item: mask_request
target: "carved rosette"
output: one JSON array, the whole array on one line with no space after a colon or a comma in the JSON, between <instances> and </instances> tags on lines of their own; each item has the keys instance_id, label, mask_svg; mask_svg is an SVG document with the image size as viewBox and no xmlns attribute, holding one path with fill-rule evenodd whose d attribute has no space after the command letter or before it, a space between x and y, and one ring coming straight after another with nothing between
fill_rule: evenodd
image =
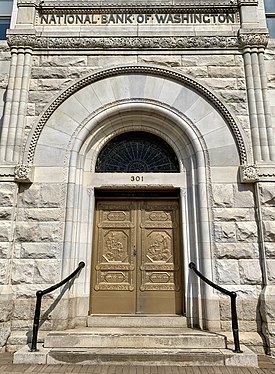
<instances>
[{"instance_id":1,"label":"carved rosette","mask_svg":"<svg viewBox=\"0 0 275 374\"><path fill-rule=\"evenodd\" d=\"M32 183L33 179L33 169L32 167L28 165L20 164L21 165L16 166L14 171L15 175L15 180L20 183Z\"/></svg>"},{"instance_id":2,"label":"carved rosette","mask_svg":"<svg viewBox=\"0 0 275 374\"><path fill-rule=\"evenodd\" d=\"M244 183L254 183L260 180L259 171L259 169L254 165L245 165L240 167L242 168L240 169L241 173L241 181Z\"/></svg>"},{"instance_id":3,"label":"carved rosette","mask_svg":"<svg viewBox=\"0 0 275 374\"><path fill-rule=\"evenodd\" d=\"M239 47L243 49L244 48L251 47L255 47L260 48L260 47L264 48L266 47L268 43L269 35L268 33L250 33L248 34L240 33L238 39L239 37Z\"/></svg>"}]
</instances>

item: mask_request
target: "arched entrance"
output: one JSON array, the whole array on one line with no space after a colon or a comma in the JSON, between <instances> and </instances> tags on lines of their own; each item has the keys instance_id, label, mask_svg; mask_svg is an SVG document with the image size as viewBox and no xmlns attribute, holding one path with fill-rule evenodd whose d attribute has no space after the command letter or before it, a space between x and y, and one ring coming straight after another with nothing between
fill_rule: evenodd
<instances>
[{"instance_id":1,"label":"arched entrance","mask_svg":"<svg viewBox=\"0 0 275 374\"><path fill-rule=\"evenodd\" d=\"M35 183L41 183L41 177L48 181L53 180L62 183L62 191L64 224L60 225L60 241L62 245L61 277L64 277L74 269L79 261L85 261L87 266L76 281L69 296L75 300L77 318L85 322L90 310L91 261L94 241L93 232L96 202L98 191L108 190L117 191L165 191L175 190L179 191L181 228L183 243L182 247L183 285L184 304L189 325L216 330L220 328L218 300L216 294L208 287L201 286L188 270L188 262L195 261L203 273L210 279L214 279L213 262L213 250L211 242L211 173L217 177L217 172L228 166L235 168L249 160L242 134L227 108L213 94L196 82L182 74L148 66L133 66L116 68L95 74L74 84L52 103L43 114L28 139L24 156L25 161L35 166ZM119 135L132 131L142 131L158 136L171 146L178 159L180 173L96 173L96 165L100 152L109 141Z\"/></svg>"},{"instance_id":2,"label":"arched entrance","mask_svg":"<svg viewBox=\"0 0 275 374\"><path fill-rule=\"evenodd\" d=\"M113 314L182 314L183 310L182 295L183 289L182 276L180 211L179 206L179 191L175 189L168 191L127 190L123 189L119 191L109 190L96 192L96 201L92 268L91 305L90 309L92 313ZM144 179L143 173L179 173L179 163L173 150L164 140L153 134L141 131L131 131L117 136L110 140L99 153L95 170L100 173L142 173L134 178Z\"/></svg>"}]
</instances>

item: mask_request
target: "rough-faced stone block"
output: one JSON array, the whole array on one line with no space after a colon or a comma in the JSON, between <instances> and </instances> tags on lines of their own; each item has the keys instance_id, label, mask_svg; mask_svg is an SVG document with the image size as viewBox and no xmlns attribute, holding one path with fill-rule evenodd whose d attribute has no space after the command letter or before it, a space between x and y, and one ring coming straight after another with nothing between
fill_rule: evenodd
<instances>
[{"instance_id":1,"label":"rough-faced stone block","mask_svg":"<svg viewBox=\"0 0 275 374\"><path fill-rule=\"evenodd\" d=\"M11 207L14 205L14 201L16 190L17 188L15 183L1 183L0 186L0 206L3 207Z\"/></svg>"},{"instance_id":2,"label":"rough-faced stone block","mask_svg":"<svg viewBox=\"0 0 275 374\"><path fill-rule=\"evenodd\" d=\"M275 260L270 260L270 258L267 262L267 267L268 277L269 281L271 281L274 285L275 283Z\"/></svg>"},{"instance_id":3,"label":"rough-faced stone block","mask_svg":"<svg viewBox=\"0 0 275 374\"><path fill-rule=\"evenodd\" d=\"M235 223L228 222L224 222L220 224L215 224L215 241L218 242L235 242L236 240L236 228Z\"/></svg>"},{"instance_id":4,"label":"rough-faced stone block","mask_svg":"<svg viewBox=\"0 0 275 374\"><path fill-rule=\"evenodd\" d=\"M215 251L217 258L239 259L250 259L257 258L258 256L258 244L256 243L215 243ZM275 253L274 256L275 258Z\"/></svg>"},{"instance_id":5,"label":"rough-faced stone block","mask_svg":"<svg viewBox=\"0 0 275 374\"><path fill-rule=\"evenodd\" d=\"M14 304L15 303L11 300L0 300L0 322L5 322L9 321L12 315Z\"/></svg>"},{"instance_id":6,"label":"rough-faced stone block","mask_svg":"<svg viewBox=\"0 0 275 374\"><path fill-rule=\"evenodd\" d=\"M10 256L10 243L6 242L0 242L0 258L9 258Z\"/></svg>"},{"instance_id":7,"label":"rough-faced stone block","mask_svg":"<svg viewBox=\"0 0 275 374\"><path fill-rule=\"evenodd\" d=\"M261 284L262 278L262 274L260 266L259 260L249 260L245 259L247 260L240 260L239 263L240 273L241 283L246 284Z\"/></svg>"},{"instance_id":8,"label":"rough-faced stone block","mask_svg":"<svg viewBox=\"0 0 275 374\"><path fill-rule=\"evenodd\" d=\"M269 184L265 183L267 184L261 184L260 187L260 191L261 201L263 205L269 205L273 207L275 206L275 185L273 184Z\"/></svg>"},{"instance_id":9,"label":"rough-faced stone block","mask_svg":"<svg viewBox=\"0 0 275 374\"><path fill-rule=\"evenodd\" d=\"M13 260L12 267L12 272L11 276L12 284L16 285L17 284L31 284L33 283L34 265L34 261L32 260Z\"/></svg>"},{"instance_id":10,"label":"rough-faced stone block","mask_svg":"<svg viewBox=\"0 0 275 374\"><path fill-rule=\"evenodd\" d=\"M209 77L234 78L233 77L235 77L235 78L244 77L244 72L242 68L240 67L232 66L234 67L220 66L210 66L208 67Z\"/></svg>"},{"instance_id":11,"label":"rough-faced stone block","mask_svg":"<svg viewBox=\"0 0 275 374\"><path fill-rule=\"evenodd\" d=\"M235 284L239 284L240 282L239 270L238 261L236 260L217 260L216 263L217 277L218 283L223 284L228 284L230 285Z\"/></svg>"},{"instance_id":12,"label":"rough-faced stone block","mask_svg":"<svg viewBox=\"0 0 275 374\"><path fill-rule=\"evenodd\" d=\"M246 221L253 220L254 214L254 209L248 208L214 208L213 210L214 216L214 220L217 221L235 221L233 222L240 221Z\"/></svg>"},{"instance_id":13,"label":"rough-faced stone block","mask_svg":"<svg viewBox=\"0 0 275 374\"><path fill-rule=\"evenodd\" d=\"M42 67L55 67L76 66L86 66L87 64L87 56L75 55L66 56L58 55L49 56L47 55L41 56L40 65Z\"/></svg>"},{"instance_id":14,"label":"rough-faced stone block","mask_svg":"<svg viewBox=\"0 0 275 374\"><path fill-rule=\"evenodd\" d=\"M239 186L234 186L234 197L235 199L234 206L240 208L251 208L255 206L254 199L253 191L251 187L249 186L237 185Z\"/></svg>"},{"instance_id":15,"label":"rough-faced stone block","mask_svg":"<svg viewBox=\"0 0 275 374\"><path fill-rule=\"evenodd\" d=\"M273 221L268 221L264 222L264 232L265 240L268 242L275 242L275 222Z\"/></svg>"},{"instance_id":16,"label":"rough-faced stone block","mask_svg":"<svg viewBox=\"0 0 275 374\"><path fill-rule=\"evenodd\" d=\"M275 242L271 242L269 243L265 243L265 249L267 258L271 258L275 259Z\"/></svg>"},{"instance_id":17,"label":"rough-faced stone block","mask_svg":"<svg viewBox=\"0 0 275 374\"><path fill-rule=\"evenodd\" d=\"M245 241L252 242L257 240L257 226L255 222L238 222L236 223L237 229L237 239L240 241Z\"/></svg>"},{"instance_id":18,"label":"rough-faced stone block","mask_svg":"<svg viewBox=\"0 0 275 374\"><path fill-rule=\"evenodd\" d=\"M7 283L8 267L9 263L8 260L0 260L0 285L8 284Z\"/></svg>"},{"instance_id":19,"label":"rough-faced stone block","mask_svg":"<svg viewBox=\"0 0 275 374\"><path fill-rule=\"evenodd\" d=\"M28 259L56 259L60 258L62 254L61 249L61 245L58 243L24 243L20 244L20 256L23 260L23 258Z\"/></svg>"},{"instance_id":20,"label":"rough-faced stone block","mask_svg":"<svg viewBox=\"0 0 275 374\"><path fill-rule=\"evenodd\" d=\"M15 300L14 301L14 307L12 310L13 319L22 320L30 320L32 319L34 315L34 311L35 305L34 300L28 299L17 299Z\"/></svg>"},{"instance_id":21,"label":"rough-faced stone block","mask_svg":"<svg viewBox=\"0 0 275 374\"><path fill-rule=\"evenodd\" d=\"M16 235L16 242L53 242L58 240L59 236L59 227L55 224L57 223L47 222L34 223L30 222L21 222L23 221L17 223L17 226L15 231Z\"/></svg>"},{"instance_id":22,"label":"rough-faced stone block","mask_svg":"<svg viewBox=\"0 0 275 374\"><path fill-rule=\"evenodd\" d=\"M52 221L56 221L60 220L60 209L58 208L23 208L25 209L20 208L18 211L17 216L18 221L22 220L23 221L36 221L43 222Z\"/></svg>"},{"instance_id":23,"label":"rough-faced stone block","mask_svg":"<svg viewBox=\"0 0 275 374\"><path fill-rule=\"evenodd\" d=\"M0 347L1 347L5 346L10 335L11 331L11 327L10 322L3 322L1 323L0 324Z\"/></svg>"},{"instance_id":24,"label":"rough-faced stone block","mask_svg":"<svg viewBox=\"0 0 275 374\"><path fill-rule=\"evenodd\" d=\"M43 284L48 283L52 283L52 284L59 280L61 280L60 277L60 267L59 269L60 262L57 260L35 260L34 277L34 283L40 284L41 283Z\"/></svg>"},{"instance_id":25,"label":"rough-faced stone block","mask_svg":"<svg viewBox=\"0 0 275 374\"><path fill-rule=\"evenodd\" d=\"M213 194L214 206L217 207L233 207L234 200L233 191L233 186L229 184L222 184L224 185L219 184L215 184L214 186L213 184Z\"/></svg>"}]
</instances>

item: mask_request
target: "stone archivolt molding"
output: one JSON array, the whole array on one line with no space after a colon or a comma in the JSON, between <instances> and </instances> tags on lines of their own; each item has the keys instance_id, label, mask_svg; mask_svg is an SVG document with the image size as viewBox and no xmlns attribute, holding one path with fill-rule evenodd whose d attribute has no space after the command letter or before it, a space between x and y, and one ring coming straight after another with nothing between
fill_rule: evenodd
<instances>
[{"instance_id":1,"label":"stone archivolt molding","mask_svg":"<svg viewBox=\"0 0 275 374\"><path fill-rule=\"evenodd\" d=\"M228 124L234 136L239 153L241 165L245 165L247 162L247 157L245 144L241 133L232 115L216 96L202 85L190 78L185 76L178 72L168 70L161 68L149 66L120 66L122 67L117 67L98 72L82 79L74 84L62 93L57 99L52 102L42 115L33 133L32 138L27 151L27 161L30 165L33 162L36 145L43 128L49 118L56 109L69 97L84 87L100 80L119 75L134 74L140 74L151 75L175 80L177 82L183 85L191 88L208 100L218 111L223 117Z\"/></svg>"},{"instance_id":2,"label":"stone archivolt molding","mask_svg":"<svg viewBox=\"0 0 275 374\"><path fill-rule=\"evenodd\" d=\"M33 35L8 35L8 43L10 47L26 47L34 49L80 49L84 50L93 48L94 49L158 49L187 49L194 48L198 49L211 48L234 49L238 48L238 38L233 36L193 36L171 37L37 37Z\"/></svg>"}]
</instances>

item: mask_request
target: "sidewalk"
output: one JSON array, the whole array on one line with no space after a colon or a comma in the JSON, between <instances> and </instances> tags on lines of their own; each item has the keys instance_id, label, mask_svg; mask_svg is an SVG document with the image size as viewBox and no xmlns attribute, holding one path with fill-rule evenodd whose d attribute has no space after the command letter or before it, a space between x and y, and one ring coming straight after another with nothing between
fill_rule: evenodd
<instances>
[{"instance_id":1,"label":"sidewalk","mask_svg":"<svg viewBox=\"0 0 275 374\"><path fill-rule=\"evenodd\" d=\"M161 366L130 366L108 365L29 365L12 365L12 355L8 353L0 353L0 374L40 373L57 374L66 373L105 374L275 374L275 359L268 356L259 356L259 368L223 367L193 367Z\"/></svg>"}]
</instances>

